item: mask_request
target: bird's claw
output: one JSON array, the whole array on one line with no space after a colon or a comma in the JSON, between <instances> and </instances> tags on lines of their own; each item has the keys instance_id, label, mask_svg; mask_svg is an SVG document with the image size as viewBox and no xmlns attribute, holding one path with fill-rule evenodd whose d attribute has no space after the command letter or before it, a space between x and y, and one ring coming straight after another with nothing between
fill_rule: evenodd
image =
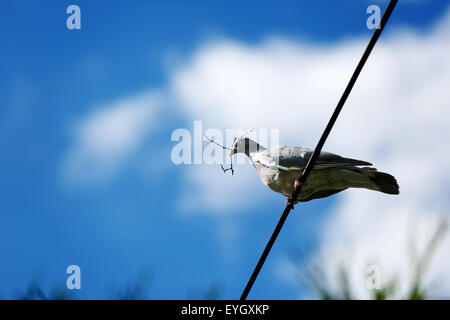
<instances>
[{"instance_id":1,"label":"bird's claw","mask_svg":"<svg viewBox=\"0 0 450 320\"><path fill-rule=\"evenodd\" d=\"M292 201L290 196L288 196L285 201L286 205L290 205L293 210L294 208L294 203ZM302 183L297 179L295 179L294 184L294 189L296 189L302 185Z\"/></svg>"},{"instance_id":2,"label":"bird's claw","mask_svg":"<svg viewBox=\"0 0 450 320\"><path fill-rule=\"evenodd\" d=\"M292 203L291 198L290 196L286 198L285 204L288 206L290 205L292 208L293 210L294 208L294 203Z\"/></svg>"}]
</instances>

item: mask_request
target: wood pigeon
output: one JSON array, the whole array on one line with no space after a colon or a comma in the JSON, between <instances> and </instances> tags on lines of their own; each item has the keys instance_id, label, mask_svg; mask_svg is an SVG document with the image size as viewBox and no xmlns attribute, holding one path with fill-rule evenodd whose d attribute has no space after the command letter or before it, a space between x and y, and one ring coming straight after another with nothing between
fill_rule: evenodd
<instances>
[{"instance_id":1,"label":"wood pigeon","mask_svg":"<svg viewBox=\"0 0 450 320\"><path fill-rule=\"evenodd\" d=\"M321 152L296 201L305 202L314 199L323 198L337 193L349 188L364 188L390 194L399 194L399 187L393 175L377 171L369 162L347 158L328 152ZM239 138L233 144L229 156L239 153L244 153L250 158L263 183L272 190L288 197L286 204L290 202L289 197L292 193L298 176L305 167L313 151L307 148L292 146L283 146L267 149L248 138Z\"/></svg>"}]
</instances>

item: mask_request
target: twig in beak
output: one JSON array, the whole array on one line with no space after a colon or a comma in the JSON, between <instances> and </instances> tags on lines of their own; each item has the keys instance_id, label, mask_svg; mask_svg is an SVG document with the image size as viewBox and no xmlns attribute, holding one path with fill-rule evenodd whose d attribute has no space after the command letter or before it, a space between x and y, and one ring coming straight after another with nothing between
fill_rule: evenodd
<instances>
[{"instance_id":1,"label":"twig in beak","mask_svg":"<svg viewBox=\"0 0 450 320\"><path fill-rule=\"evenodd\" d=\"M237 138L238 141L241 137L242 138L251 132L255 131L255 128L251 128L253 129L250 129L243 134ZM236 138L234 139L236 140Z\"/></svg>"},{"instance_id":2,"label":"twig in beak","mask_svg":"<svg viewBox=\"0 0 450 320\"><path fill-rule=\"evenodd\" d=\"M234 171L232 161L231 159L231 164L229 168L225 169L222 164L221 167L224 173L225 173L230 170L231 170L232 175L234 175Z\"/></svg>"},{"instance_id":3,"label":"twig in beak","mask_svg":"<svg viewBox=\"0 0 450 320\"><path fill-rule=\"evenodd\" d=\"M231 148L229 148L220 144L216 142L210 138L205 134L202 135L209 141L223 148L224 149L230 150L231 152Z\"/></svg>"},{"instance_id":4,"label":"twig in beak","mask_svg":"<svg viewBox=\"0 0 450 320\"><path fill-rule=\"evenodd\" d=\"M204 133L203 136L209 141L223 148L224 149L232 151L232 149L222 145L216 142L210 138ZM231 160L230 158L231 163L230 168L225 169L221 163L221 167L224 173L228 172L226 171L231 171L232 175L234 175L233 163L232 162L232 157L230 156ZM231 152L230 153L231 155Z\"/></svg>"}]
</instances>

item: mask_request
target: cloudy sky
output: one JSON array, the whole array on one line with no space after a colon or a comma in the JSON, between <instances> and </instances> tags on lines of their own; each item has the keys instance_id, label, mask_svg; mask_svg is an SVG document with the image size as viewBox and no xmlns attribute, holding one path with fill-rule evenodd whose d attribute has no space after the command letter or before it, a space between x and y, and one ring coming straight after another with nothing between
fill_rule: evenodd
<instances>
[{"instance_id":1,"label":"cloudy sky","mask_svg":"<svg viewBox=\"0 0 450 320\"><path fill-rule=\"evenodd\" d=\"M251 164L237 165L235 176L222 173L219 165L175 165L171 160L172 132L183 127L192 133L192 147L201 140L194 133L194 120L202 121L203 129L246 129L250 128L278 130L280 144L314 147L373 32L366 27L366 8L373 3L385 9L388 1L320 1L193 3L174 1L163 4L148 2L77 1L81 9L81 30L66 29L66 8L73 2L15 1L4 5L0 28L2 43L0 73L0 146L2 150L0 177L2 200L0 206L0 297L13 298L34 278L48 289L65 283L67 266L74 264L81 266L82 288L75 296L82 298L112 298L146 274L144 285L147 298L164 299L202 298L210 288L218 288L221 298L238 298L283 209L284 198L263 186ZM348 267L353 291L358 298L369 297L366 289L367 265L380 265L383 282L398 277L400 293L405 292L414 269L411 256L420 255L440 221L448 217L450 178L449 150L450 12L447 1L400 1L361 75L325 147L329 151L372 162L379 170L393 174L400 184L399 197L362 190L349 190L327 199L298 205L290 216L249 297L257 299L315 298L303 269L318 264L330 286L335 287L340 265ZM450 237L446 237L433 257L424 279L431 297L450 297L449 253Z\"/></svg>"}]
</instances>

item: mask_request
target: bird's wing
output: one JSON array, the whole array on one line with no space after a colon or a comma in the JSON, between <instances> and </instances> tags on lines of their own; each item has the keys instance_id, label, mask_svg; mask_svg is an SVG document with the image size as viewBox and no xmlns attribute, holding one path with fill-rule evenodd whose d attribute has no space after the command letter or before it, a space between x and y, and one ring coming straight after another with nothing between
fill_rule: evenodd
<instances>
[{"instance_id":1,"label":"bird's wing","mask_svg":"<svg viewBox=\"0 0 450 320\"><path fill-rule=\"evenodd\" d=\"M291 146L280 146L282 147L267 149L261 152L255 153L252 154L252 160L258 162L267 167L284 171L301 170L306 166L307 162L313 151L307 148ZM314 169L323 169L346 166L371 166L372 164L364 161L341 157L342 156L327 152L321 152L319 157L314 165Z\"/></svg>"},{"instance_id":2,"label":"bird's wing","mask_svg":"<svg viewBox=\"0 0 450 320\"><path fill-rule=\"evenodd\" d=\"M338 155L332 153L326 152L321 152L319 157L316 162L314 168L319 169L324 169L332 167L353 166L372 166L372 164L368 162L360 160L349 158L342 157Z\"/></svg>"}]
</instances>

